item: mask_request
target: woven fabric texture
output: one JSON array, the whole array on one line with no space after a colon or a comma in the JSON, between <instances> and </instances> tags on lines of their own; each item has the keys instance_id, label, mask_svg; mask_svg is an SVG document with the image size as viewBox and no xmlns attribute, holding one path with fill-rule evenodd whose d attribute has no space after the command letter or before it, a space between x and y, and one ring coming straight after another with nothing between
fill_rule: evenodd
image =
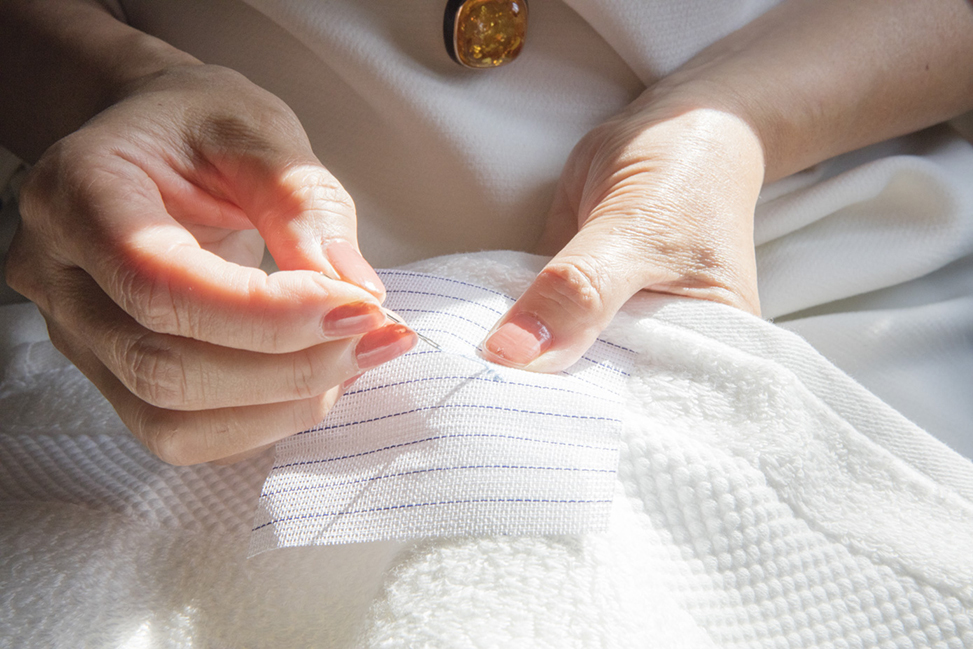
<instances>
[{"instance_id":1,"label":"woven fabric texture","mask_svg":"<svg viewBox=\"0 0 973 649\"><path fill-rule=\"evenodd\" d=\"M620 395L634 355L627 349L601 340L577 363L559 375L538 374L487 363L478 357L476 347L514 300L500 291L449 278L395 270L381 273L388 293L386 305L440 348L421 342L412 352L361 377L320 425L277 444L275 466L264 487L254 525L252 553L278 547L420 537L497 534L572 534L606 529L618 459Z\"/></svg>"}]
</instances>

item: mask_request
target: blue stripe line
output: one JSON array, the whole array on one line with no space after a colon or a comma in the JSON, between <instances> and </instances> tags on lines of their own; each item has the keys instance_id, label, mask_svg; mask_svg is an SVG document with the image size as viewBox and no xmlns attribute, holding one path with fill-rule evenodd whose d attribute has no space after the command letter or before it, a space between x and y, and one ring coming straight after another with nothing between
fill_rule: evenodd
<instances>
[{"instance_id":1,"label":"blue stripe line","mask_svg":"<svg viewBox=\"0 0 973 649\"><path fill-rule=\"evenodd\" d=\"M447 501L439 501L420 503L411 503L359 510L304 514L304 515L273 519L269 522L260 525L253 528L253 532L268 526L281 523L342 515L346 516L376 512L427 506L484 503L549 503L572 504L599 504L612 503L611 499L588 500L580 499L539 499L513 498L509 499L499 498L492 499L471 499Z\"/></svg>"},{"instance_id":2,"label":"blue stripe line","mask_svg":"<svg viewBox=\"0 0 973 649\"><path fill-rule=\"evenodd\" d=\"M630 376L628 373L620 369L607 364L605 361L597 361L593 359L586 356L582 356L581 359L586 361L596 366L601 367L612 372L620 374L626 377ZM570 374L565 371L564 373L570 376L575 376L574 374Z\"/></svg>"},{"instance_id":3,"label":"blue stripe line","mask_svg":"<svg viewBox=\"0 0 973 649\"><path fill-rule=\"evenodd\" d=\"M617 453L618 449L613 447L605 447L560 441L548 440L509 435L504 435L492 433L472 433L470 434L442 434L400 443L347 455L329 458L322 458L311 460L305 460L274 466L273 470L295 466L302 466L349 459L413 445L426 442L444 439L477 438L494 438L515 440L535 443L588 449L594 451ZM304 432L324 432L314 430ZM616 423L620 420L607 420Z\"/></svg>"},{"instance_id":4,"label":"blue stripe line","mask_svg":"<svg viewBox=\"0 0 973 649\"><path fill-rule=\"evenodd\" d=\"M436 333L443 333L459 340L466 345L475 348L475 344L470 342L465 338L451 331L443 329L428 327L424 327L421 329L415 329L423 334Z\"/></svg>"},{"instance_id":5,"label":"blue stripe line","mask_svg":"<svg viewBox=\"0 0 973 649\"><path fill-rule=\"evenodd\" d=\"M335 430L340 428L373 422L408 414L429 410L451 408L469 408L493 410L499 410L508 412L584 420L621 421L616 418L582 415L575 415L518 409L484 404L440 404L431 406L424 406L396 413L392 413L374 418L310 429L299 434L315 431Z\"/></svg>"},{"instance_id":6,"label":"blue stripe line","mask_svg":"<svg viewBox=\"0 0 973 649\"><path fill-rule=\"evenodd\" d=\"M483 324L460 315L447 312L428 309L417 309L404 308L400 309L393 309L399 313L423 313L432 314L438 316L447 316L463 320L481 329L487 330L488 328Z\"/></svg>"},{"instance_id":7,"label":"blue stripe line","mask_svg":"<svg viewBox=\"0 0 973 649\"><path fill-rule=\"evenodd\" d=\"M637 353L633 350L628 348L611 342L601 338L596 339L596 343L601 343L624 351L633 354Z\"/></svg>"},{"instance_id":8,"label":"blue stripe line","mask_svg":"<svg viewBox=\"0 0 973 649\"><path fill-rule=\"evenodd\" d=\"M351 396L362 393L385 388L427 381L448 380L461 380L480 381L488 383L496 383L495 379L490 379L482 378L476 375L468 376L444 376L426 377L401 381L372 387L356 389L345 393L345 396ZM589 398L590 394L564 388L542 385L505 381L504 384L511 387L521 387L534 388L567 393Z\"/></svg>"},{"instance_id":9,"label":"blue stripe line","mask_svg":"<svg viewBox=\"0 0 973 649\"><path fill-rule=\"evenodd\" d=\"M467 287L476 289L500 296L514 303L515 299L504 293L495 290L458 280L428 274L386 269L378 271L380 275L384 273L392 275L401 275L458 284ZM499 314L503 314L475 301L462 297L438 293L427 293L402 289L392 289L388 292L423 294L458 300L479 306ZM601 343L634 354L634 351L626 347L598 338L594 344ZM432 313L440 313L432 311L426 311Z\"/></svg>"},{"instance_id":10,"label":"blue stripe line","mask_svg":"<svg viewBox=\"0 0 973 649\"><path fill-rule=\"evenodd\" d=\"M565 376L609 392L617 396L618 392L612 388L584 378L575 373L564 370L549 376ZM434 350L417 347L403 355L394 361L420 355L433 354L441 354L445 353L455 356L463 357L463 355L442 350ZM595 362L585 358L588 361L601 368L629 377L629 374L610 366ZM585 395L594 398L603 398L593 395ZM422 330L425 331L444 331L440 330ZM501 366L509 370L518 368L509 368ZM472 359L466 358L472 362L477 362ZM484 359L483 363L491 363Z\"/></svg>"},{"instance_id":11,"label":"blue stripe line","mask_svg":"<svg viewBox=\"0 0 973 649\"><path fill-rule=\"evenodd\" d=\"M478 345L455 333L448 330L428 327L423 327L420 332L424 334L435 333L441 333L451 336L472 347L478 350ZM598 361L583 355L580 359L611 372L621 375L628 378L630 374L620 369L607 364L606 361ZM566 370L563 370L557 374L565 376L569 376L599 387L604 387L595 383L582 379L575 374ZM461 318L485 330L487 330L486 327L465 318ZM439 312L426 311L430 313L437 313ZM597 340L596 343L604 341ZM408 311L406 308L401 311ZM451 314L442 314L445 315L453 315Z\"/></svg>"},{"instance_id":12,"label":"blue stripe line","mask_svg":"<svg viewBox=\"0 0 973 649\"><path fill-rule=\"evenodd\" d=\"M504 312L492 308L481 303L464 298L441 293L435 293L426 291L422 291L399 289L387 289L387 295L400 294L422 295L427 296L444 298L462 302L473 305L501 316ZM395 307L391 306L389 308L395 311Z\"/></svg>"},{"instance_id":13,"label":"blue stripe line","mask_svg":"<svg viewBox=\"0 0 973 649\"><path fill-rule=\"evenodd\" d=\"M514 303L515 299L508 295L499 291L485 287L455 279L422 273L390 269L382 269L377 271L380 276L384 274L393 275L398 275L431 279L456 284L486 292L502 297Z\"/></svg>"},{"instance_id":14,"label":"blue stripe line","mask_svg":"<svg viewBox=\"0 0 973 649\"><path fill-rule=\"evenodd\" d=\"M596 473L616 473L617 469L608 469L569 467L530 466L506 465L468 465L466 466L444 467L434 467L414 470L391 474L330 483L322 485L302 486L294 488L262 493L261 498L282 494L324 489L329 489L368 482L372 482L385 479L402 477L440 471L450 471L486 469L521 470L554 471L566 471Z\"/></svg>"}]
</instances>

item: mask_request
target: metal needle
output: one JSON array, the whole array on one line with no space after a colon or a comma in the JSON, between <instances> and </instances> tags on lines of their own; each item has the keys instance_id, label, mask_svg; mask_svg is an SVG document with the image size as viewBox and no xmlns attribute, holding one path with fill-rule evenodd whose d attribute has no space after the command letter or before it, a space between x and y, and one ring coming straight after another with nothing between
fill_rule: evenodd
<instances>
[{"instance_id":1,"label":"metal needle","mask_svg":"<svg viewBox=\"0 0 973 649\"><path fill-rule=\"evenodd\" d=\"M419 339L435 349L441 351L442 348L436 343L432 340L417 331L415 332ZM387 318L398 324L402 324L408 326L401 319L397 317L387 310L385 311Z\"/></svg>"}]
</instances>

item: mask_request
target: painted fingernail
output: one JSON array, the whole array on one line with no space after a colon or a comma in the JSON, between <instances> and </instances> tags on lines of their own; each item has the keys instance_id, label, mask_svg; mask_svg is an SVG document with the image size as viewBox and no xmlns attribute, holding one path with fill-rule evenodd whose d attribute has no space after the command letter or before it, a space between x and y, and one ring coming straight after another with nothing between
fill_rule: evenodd
<instances>
[{"instance_id":1,"label":"painted fingernail","mask_svg":"<svg viewBox=\"0 0 973 649\"><path fill-rule=\"evenodd\" d=\"M377 305L373 303L359 301L339 306L329 311L323 319L323 328L326 335L333 337L345 337L369 332L381 326L386 320L384 311Z\"/></svg>"},{"instance_id":2,"label":"painted fingernail","mask_svg":"<svg viewBox=\"0 0 973 649\"><path fill-rule=\"evenodd\" d=\"M526 366L550 348L552 341L552 336L549 330L535 317L525 313L521 313L514 316L495 331L484 343L484 347L487 352L507 364L514 366Z\"/></svg>"},{"instance_id":3,"label":"painted fingernail","mask_svg":"<svg viewBox=\"0 0 973 649\"><path fill-rule=\"evenodd\" d=\"M364 370L370 369L387 362L405 353L414 347L418 340L416 333L402 324L390 324L378 330L366 334L361 338L356 347L356 358L359 369Z\"/></svg>"},{"instance_id":4,"label":"painted fingernail","mask_svg":"<svg viewBox=\"0 0 973 649\"><path fill-rule=\"evenodd\" d=\"M335 270L343 280L361 287L381 300L385 295L385 288L381 280L374 270L351 244L345 241L337 241L327 246L325 253Z\"/></svg>"}]
</instances>

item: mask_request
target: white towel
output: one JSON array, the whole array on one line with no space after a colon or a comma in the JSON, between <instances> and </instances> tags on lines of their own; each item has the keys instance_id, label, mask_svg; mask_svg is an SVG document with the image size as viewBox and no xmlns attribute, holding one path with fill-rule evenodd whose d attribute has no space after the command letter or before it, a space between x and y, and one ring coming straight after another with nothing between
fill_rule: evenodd
<instances>
[{"instance_id":1,"label":"white towel","mask_svg":"<svg viewBox=\"0 0 973 649\"><path fill-rule=\"evenodd\" d=\"M233 467L176 468L159 463L133 440L92 386L53 349L32 306L0 309L0 647L644 647L973 646L972 465L866 392L786 328L796 331L881 398L972 456L973 278L973 151L941 129L849 154L764 190L756 224L762 303L779 327L713 304L641 296L611 325L606 338L640 353L621 411L620 459L607 532L573 536L487 537L362 543L273 551L245 560L255 504L273 459L268 455ZM577 15L556 3L536 2L532 54L493 75L464 77L447 61L438 36L441 2L371 7L349 1L315 21L316 4L253 1L281 23L246 25L222 2L132 2L124 3L136 25L152 4L158 34L199 54L205 60L237 66L285 98L311 127L312 140L356 198L369 257L410 258L488 241L520 245L534 237L553 182L570 146L597 122L617 112L648 81L772 3L761 1L665 3L572 0ZM537 259L491 253L434 260L412 267L517 295L537 270ZM511 140L526 144L522 155L510 158ZM453 219L469 209L463 229Z\"/></svg>"},{"instance_id":2,"label":"white towel","mask_svg":"<svg viewBox=\"0 0 973 649\"><path fill-rule=\"evenodd\" d=\"M973 466L887 407L836 369L796 335L721 305L640 295L612 325L605 337L638 353L622 414L621 455L608 532L580 536L490 537L367 543L274 551L245 561L251 515L270 456L232 467L170 467L153 460L123 429L94 390L40 336L22 332L39 318L26 307L6 307L5 334L14 344L0 389L0 407L7 413L0 442L1 640L9 646L487 647L500 646L602 647L609 646L971 646L973 637ZM412 268L516 294L529 282L542 260L510 252L433 259Z\"/></svg>"}]
</instances>

